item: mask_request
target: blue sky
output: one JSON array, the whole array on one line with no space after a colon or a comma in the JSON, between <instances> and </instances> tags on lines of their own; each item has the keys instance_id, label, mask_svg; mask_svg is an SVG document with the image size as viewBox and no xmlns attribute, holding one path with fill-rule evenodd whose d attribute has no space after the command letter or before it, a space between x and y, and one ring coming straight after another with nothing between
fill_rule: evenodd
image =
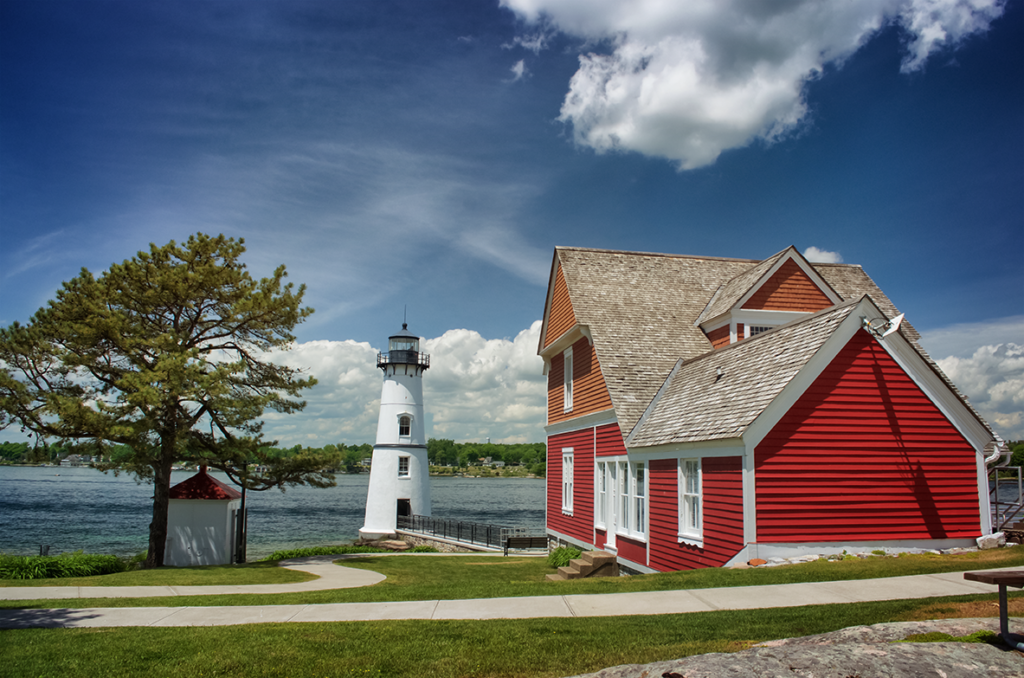
<instances>
[{"instance_id":1,"label":"blue sky","mask_svg":"<svg viewBox=\"0 0 1024 678\"><path fill-rule=\"evenodd\" d=\"M811 2L510 0L479 2L130 2L1 0L0 19L0 323L23 322L84 266L96 272L149 246L200 231L246 238L248 267L259 276L284 263L317 312L297 332L300 344L286 359L308 367L321 381L302 416L268 421L269 433L286 444L372 441L380 383L371 358L402 321L402 311L436 356L426 384L433 436L465 439L542 440L544 383L534 348L554 245L761 258L793 245L862 265L924 335L927 347L1004 436L1024 438L1024 292L1019 269L1024 246L1024 8L1013 0L862 0L846 3Z\"/></svg>"}]
</instances>

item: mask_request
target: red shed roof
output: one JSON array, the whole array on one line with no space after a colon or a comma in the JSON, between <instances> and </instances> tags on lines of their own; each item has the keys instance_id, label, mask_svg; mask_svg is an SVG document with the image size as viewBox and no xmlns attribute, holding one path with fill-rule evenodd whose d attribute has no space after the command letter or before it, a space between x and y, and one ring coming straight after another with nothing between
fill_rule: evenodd
<instances>
[{"instance_id":1,"label":"red shed roof","mask_svg":"<svg viewBox=\"0 0 1024 678\"><path fill-rule=\"evenodd\" d=\"M170 488L169 495L170 499L191 499L228 500L241 498L241 493L232 487L208 475L204 465L197 474L186 480Z\"/></svg>"}]
</instances>

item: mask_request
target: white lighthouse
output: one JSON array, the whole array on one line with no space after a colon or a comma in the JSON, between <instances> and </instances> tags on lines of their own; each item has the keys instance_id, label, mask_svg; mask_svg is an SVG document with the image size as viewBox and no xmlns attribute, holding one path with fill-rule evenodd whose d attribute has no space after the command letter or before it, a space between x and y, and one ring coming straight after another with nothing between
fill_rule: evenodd
<instances>
[{"instance_id":1,"label":"white lighthouse","mask_svg":"<svg viewBox=\"0 0 1024 678\"><path fill-rule=\"evenodd\" d=\"M390 337L388 351L377 355L377 365L384 373L377 433L373 451L364 525L359 531L362 538L373 539L396 534L398 515L431 515L431 501L422 394L422 375L429 366L429 356L419 352L419 338L407 330L407 324L403 323L401 331Z\"/></svg>"}]
</instances>

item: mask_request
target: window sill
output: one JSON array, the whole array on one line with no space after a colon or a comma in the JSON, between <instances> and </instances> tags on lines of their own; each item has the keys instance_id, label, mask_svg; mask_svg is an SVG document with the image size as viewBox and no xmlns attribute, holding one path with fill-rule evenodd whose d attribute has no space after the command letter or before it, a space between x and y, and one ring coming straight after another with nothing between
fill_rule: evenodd
<instances>
[{"instance_id":1,"label":"window sill","mask_svg":"<svg viewBox=\"0 0 1024 678\"><path fill-rule=\"evenodd\" d=\"M704 542L702 537L695 537L683 535L677 535L678 543L697 547L703 549L704 547Z\"/></svg>"},{"instance_id":2,"label":"window sill","mask_svg":"<svg viewBox=\"0 0 1024 678\"><path fill-rule=\"evenodd\" d=\"M561 511L562 515L570 517L574 516L571 509L567 509L563 507Z\"/></svg>"},{"instance_id":3,"label":"window sill","mask_svg":"<svg viewBox=\"0 0 1024 678\"><path fill-rule=\"evenodd\" d=\"M645 543L647 542L646 536L645 534L620 531L616 531L617 536Z\"/></svg>"}]
</instances>

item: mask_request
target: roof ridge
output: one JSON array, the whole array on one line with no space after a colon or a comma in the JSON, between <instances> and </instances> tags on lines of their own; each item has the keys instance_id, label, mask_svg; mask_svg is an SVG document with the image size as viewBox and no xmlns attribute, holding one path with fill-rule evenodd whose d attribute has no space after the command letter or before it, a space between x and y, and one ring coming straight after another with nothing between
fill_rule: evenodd
<instances>
[{"instance_id":1,"label":"roof ridge","mask_svg":"<svg viewBox=\"0 0 1024 678\"><path fill-rule=\"evenodd\" d=\"M599 248L590 248L571 246L555 246L555 251L573 251L616 254L637 255L666 258L707 260L718 261L759 263L763 260L757 259L740 258L730 257L722 257L706 255L693 255L649 252L643 251L618 250Z\"/></svg>"}]
</instances>

